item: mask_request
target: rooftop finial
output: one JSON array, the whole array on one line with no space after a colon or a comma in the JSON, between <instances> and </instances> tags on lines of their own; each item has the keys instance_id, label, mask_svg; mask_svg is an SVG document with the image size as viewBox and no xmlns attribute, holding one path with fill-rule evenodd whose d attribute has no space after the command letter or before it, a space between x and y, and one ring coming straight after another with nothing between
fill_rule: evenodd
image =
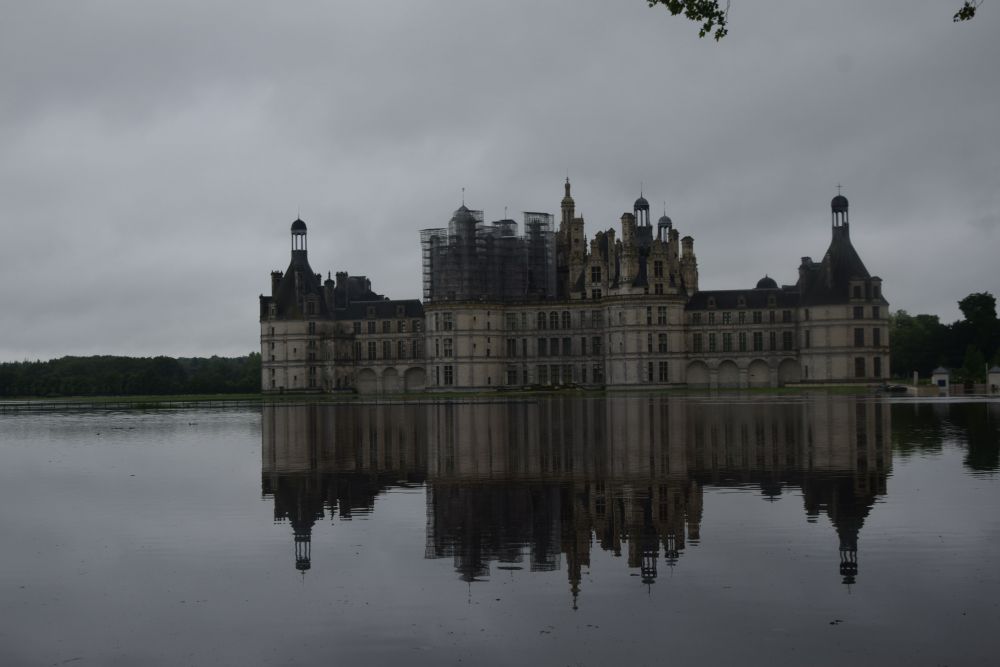
<instances>
[{"instance_id":1,"label":"rooftop finial","mask_svg":"<svg viewBox=\"0 0 1000 667\"><path fill-rule=\"evenodd\" d=\"M841 184L838 183L836 187L837 187L838 191L838 195L840 195L842 194L841 189L842 191L842 187Z\"/></svg>"},{"instance_id":2,"label":"rooftop finial","mask_svg":"<svg viewBox=\"0 0 1000 667\"><path fill-rule=\"evenodd\" d=\"M463 187L461 188L462 194L462 206L465 206L465 187Z\"/></svg>"}]
</instances>

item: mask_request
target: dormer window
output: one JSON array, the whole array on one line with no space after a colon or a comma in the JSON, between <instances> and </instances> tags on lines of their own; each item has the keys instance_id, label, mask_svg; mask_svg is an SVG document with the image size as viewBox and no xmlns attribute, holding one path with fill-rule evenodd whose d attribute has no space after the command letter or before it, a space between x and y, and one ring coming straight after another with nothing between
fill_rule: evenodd
<instances>
[{"instance_id":1,"label":"dormer window","mask_svg":"<svg viewBox=\"0 0 1000 667\"><path fill-rule=\"evenodd\" d=\"M742 308L746 307L746 301L745 297L746 296L740 295L737 300L737 305Z\"/></svg>"},{"instance_id":2,"label":"dormer window","mask_svg":"<svg viewBox=\"0 0 1000 667\"><path fill-rule=\"evenodd\" d=\"M716 302L714 297L709 297L707 301L707 304L708 308L715 308L716 306Z\"/></svg>"}]
</instances>

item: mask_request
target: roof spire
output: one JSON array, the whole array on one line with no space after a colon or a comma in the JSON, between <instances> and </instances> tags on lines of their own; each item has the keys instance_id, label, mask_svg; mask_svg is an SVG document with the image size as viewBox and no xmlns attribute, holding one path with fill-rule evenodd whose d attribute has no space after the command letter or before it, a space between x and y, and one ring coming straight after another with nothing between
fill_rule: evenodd
<instances>
[{"instance_id":1,"label":"roof spire","mask_svg":"<svg viewBox=\"0 0 1000 667\"><path fill-rule=\"evenodd\" d=\"M465 206L465 189L464 185L461 189L462 193L462 206Z\"/></svg>"}]
</instances>

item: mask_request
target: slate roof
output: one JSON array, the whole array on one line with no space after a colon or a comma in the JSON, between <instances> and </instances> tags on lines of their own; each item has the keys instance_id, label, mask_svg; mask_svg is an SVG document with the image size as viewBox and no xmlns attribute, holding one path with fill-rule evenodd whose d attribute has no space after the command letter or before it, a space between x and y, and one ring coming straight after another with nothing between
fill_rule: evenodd
<instances>
[{"instance_id":1,"label":"slate roof","mask_svg":"<svg viewBox=\"0 0 1000 667\"><path fill-rule=\"evenodd\" d=\"M686 306L685 310L705 310L709 309L708 303L710 298L714 298L714 310L731 310L740 308L751 309L784 308L796 308L800 302L800 293L795 287L785 286L778 289L755 289L700 291L695 293L689 300ZM774 306L769 305L769 299L774 296ZM745 300L745 305L739 306L741 296Z\"/></svg>"}]
</instances>

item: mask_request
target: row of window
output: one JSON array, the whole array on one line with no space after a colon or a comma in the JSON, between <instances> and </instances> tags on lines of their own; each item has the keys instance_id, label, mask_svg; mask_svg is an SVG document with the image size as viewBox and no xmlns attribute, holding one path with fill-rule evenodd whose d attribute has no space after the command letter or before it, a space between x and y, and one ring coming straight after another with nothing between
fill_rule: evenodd
<instances>
[{"instance_id":1,"label":"row of window","mask_svg":"<svg viewBox=\"0 0 1000 667\"><path fill-rule=\"evenodd\" d=\"M757 352L765 351L765 343L764 332L757 331L752 333L752 337L748 336L748 332L742 331L735 334L727 332L721 334L713 333L703 334L694 332L692 340L692 351L696 353L705 352L713 353L718 351L727 352L737 351L742 352L752 351ZM781 350L789 351L794 349L794 338L791 330L781 332ZM769 331L767 339L767 350L772 351L779 350L777 332ZM707 338L707 348L705 344ZM721 349L719 345L721 341Z\"/></svg>"},{"instance_id":2,"label":"row of window","mask_svg":"<svg viewBox=\"0 0 1000 667\"><path fill-rule=\"evenodd\" d=\"M720 313L708 312L706 317L700 312L691 312L690 317L691 324L698 325L705 323L709 325L714 325L720 322L724 325L737 324L747 324L747 311L736 311L736 317L734 323L733 312L725 311ZM764 320L763 310L750 311L750 320L752 324L762 324ZM786 309L781 311L781 323L789 323L793 322L793 311ZM776 324L778 318L776 310L770 310L767 317L769 324Z\"/></svg>"},{"instance_id":3,"label":"row of window","mask_svg":"<svg viewBox=\"0 0 1000 667\"><path fill-rule=\"evenodd\" d=\"M857 320L864 319L864 306L853 306L853 319ZM871 306L871 319L880 319L880 306Z\"/></svg>"},{"instance_id":4,"label":"row of window","mask_svg":"<svg viewBox=\"0 0 1000 667\"><path fill-rule=\"evenodd\" d=\"M854 347L865 347L865 329L862 327L856 327L854 330ZM881 329L877 327L872 329L871 344L874 347L878 347L882 345L881 336Z\"/></svg>"},{"instance_id":5,"label":"row of window","mask_svg":"<svg viewBox=\"0 0 1000 667\"><path fill-rule=\"evenodd\" d=\"M396 323L395 329L397 333L407 333L408 325L414 333L422 331L422 321L418 319L409 320L401 319L395 320L383 319L380 328L375 320L367 320L365 329L368 334L374 334L378 333L387 334L393 333L392 322ZM353 321L353 333L359 336L362 332L362 321Z\"/></svg>"},{"instance_id":6,"label":"row of window","mask_svg":"<svg viewBox=\"0 0 1000 667\"><path fill-rule=\"evenodd\" d=\"M404 360L409 358L416 359L422 358L422 342L418 340L398 340L394 346L392 341L368 341L363 349L361 341L354 341L354 359L372 361L397 359ZM362 356L363 351L367 354ZM381 355L378 354L381 348ZM393 354L395 348L395 357Z\"/></svg>"}]
</instances>

